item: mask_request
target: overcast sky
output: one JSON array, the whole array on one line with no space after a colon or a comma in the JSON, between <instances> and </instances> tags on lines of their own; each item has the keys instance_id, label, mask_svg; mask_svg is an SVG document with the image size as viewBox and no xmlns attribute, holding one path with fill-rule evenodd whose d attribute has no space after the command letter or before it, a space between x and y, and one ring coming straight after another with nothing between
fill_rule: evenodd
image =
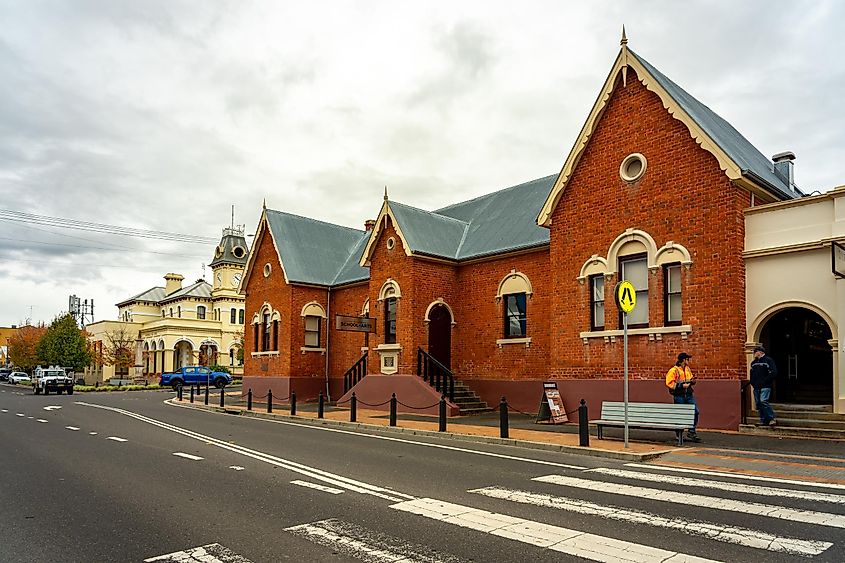
<instances>
[{"instance_id":1,"label":"overcast sky","mask_svg":"<svg viewBox=\"0 0 845 563\"><path fill-rule=\"evenodd\" d=\"M845 121L844 100L845 2L712 2L366 1L65 1L7 0L0 5L0 210L219 238L235 204L236 220L253 234L265 197L268 207L358 228L379 211L385 184L391 199L430 210L559 171L618 51L621 26L625 23L631 48L735 126L766 156L785 150L796 152L796 181L806 193L845 184ZM170 270L195 281L212 257L214 244L176 243L79 231L15 221L0 218L0 325L19 324L29 317L46 321L67 308L68 294L95 300L97 320L117 317L116 302L159 284Z\"/></svg>"}]
</instances>

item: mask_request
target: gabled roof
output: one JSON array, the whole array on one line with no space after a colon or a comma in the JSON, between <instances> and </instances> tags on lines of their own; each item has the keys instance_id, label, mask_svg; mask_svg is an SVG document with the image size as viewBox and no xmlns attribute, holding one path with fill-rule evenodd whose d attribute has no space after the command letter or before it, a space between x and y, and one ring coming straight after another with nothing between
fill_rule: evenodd
<instances>
[{"instance_id":1,"label":"gabled roof","mask_svg":"<svg viewBox=\"0 0 845 563\"><path fill-rule=\"evenodd\" d=\"M175 291L159 301L160 304L171 302L184 298L190 298L209 299L211 295L212 286L203 280L199 280L193 284Z\"/></svg>"},{"instance_id":2,"label":"gabled roof","mask_svg":"<svg viewBox=\"0 0 845 563\"><path fill-rule=\"evenodd\" d=\"M165 287L153 287L139 294L116 304L116 306L121 307L121 306L140 301L157 303L165 297Z\"/></svg>"},{"instance_id":3,"label":"gabled roof","mask_svg":"<svg viewBox=\"0 0 845 563\"><path fill-rule=\"evenodd\" d=\"M288 282L330 286L335 284L337 279L343 278L343 283L359 280L368 279L369 273L366 269L349 265L350 257L356 249L360 247L367 235L365 231L337 225L278 211L267 209L265 212L266 222Z\"/></svg>"},{"instance_id":4,"label":"gabled roof","mask_svg":"<svg viewBox=\"0 0 845 563\"><path fill-rule=\"evenodd\" d=\"M551 223L551 216L571 175L590 139L617 84L620 76L623 86L627 80L627 71L630 67L645 87L659 97L667 111L674 117L686 125L692 138L705 150L713 154L729 179L769 200L791 199L803 195L774 173L774 165L731 125L660 72L653 66L627 47L627 40L623 33L622 46L601 91L546 200L537 217L538 224L548 227Z\"/></svg>"},{"instance_id":5,"label":"gabled roof","mask_svg":"<svg viewBox=\"0 0 845 563\"><path fill-rule=\"evenodd\" d=\"M390 217L408 255L420 255L460 261L519 250L549 244L549 232L537 225L535 219L557 176L552 175L497 191L477 198L432 211L426 211L393 201L386 200L360 261L362 265L368 264L375 242L384 226L385 217Z\"/></svg>"}]
</instances>

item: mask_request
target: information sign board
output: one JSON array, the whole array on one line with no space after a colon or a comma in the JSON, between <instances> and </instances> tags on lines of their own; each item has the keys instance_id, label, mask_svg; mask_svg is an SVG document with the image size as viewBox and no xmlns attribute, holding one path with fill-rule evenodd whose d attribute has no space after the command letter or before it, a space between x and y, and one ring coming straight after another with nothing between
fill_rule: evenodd
<instances>
[{"instance_id":1,"label":"information sign board","mask_svg":"<svg viewBox=\"0 0 845 563\"><path fill-rule=\"evenodd\" d=\"M543 382L543 396L541 399L541 407L538 416L538 420L544 420L555 424L559 424L568 422L568 415L566 414L560 393L555 382Z\"/></svg>"},{"instance_id":2,"label":"information sign board","mask_svg":"<svg viewBox=\"0 0 845 563\"><path fill-rule=\"evenodd\" d=\"M343 331L365 332L376 333L376 319L368 317L346 316L340 315L336 315L336 330Z\"/></svg>"}]
</instances>

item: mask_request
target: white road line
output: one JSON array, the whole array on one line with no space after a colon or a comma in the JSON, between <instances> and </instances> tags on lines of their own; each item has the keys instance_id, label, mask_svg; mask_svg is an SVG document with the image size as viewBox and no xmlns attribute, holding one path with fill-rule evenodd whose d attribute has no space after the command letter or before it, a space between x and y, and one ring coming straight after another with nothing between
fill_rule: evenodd
<instances>
[{"instance_id":1,"label":"white road line","mask_svg":"<svg viewBox=\"0 0 845 563\"><path fill-rule=\"evenodd\" d=\"M175 456L180 457L187 459L197 461L202 460L205 458L181 452L175 452L171 455Z\"/></svg>"},{"instance_id":2,"label":"white road line","mask_svg":"<svg viewBox=\"0 0 845 563\"><path fill-rule=\"evenodd\" d=\"M337 553L372 563L461 563L465 560L448 554L440 553L428 547L413 544L398 538L370 530L354 524L335 519L325 520L286 528L286 531L328 548Z\"/></svg>"},{"instance_id":3,"label":"white road line","mask_svg":"<svg viewBox=\"0 0 845 563\"><path fill-rule=\"evenodd\" d=\"M42 423L48 423L48 421L44 419L37 419L37 422Z\"/></svg>"},{"instance_id":4,"label":"white road line","mask_svg":"<svg viewBox=\"0 0 845 563\"><path fill-rule=\"evenodd\" d=\"M42 408L44 409L42 410L50 411L60 409L63 407L59 406L46 406Z\"/></svg>"},{"instance_id":5,"label":"white road line","mask_svg":"<svg viewBox=\"0 0 845 563\"><path fill-rule=\"evenodd\" d=\"M9 411L6 409L2 409L3 414L4 413L6 413Z\"/></svg>"},{"instance_id":6,"label":"white road line","mask_svg":"<svg viewBox=\"0 0 845 563\"><path fill-rule=\"evenodd\" d=\"M91 431L93 432L89 432L89 435L96 435L99 433L95 432Z\"/></svg>"},{"instance_id":7,"label":"white road line","mask_svg":"<svg viewBox=\"0 0 845 563\"><path fill-rule=\"evenodd\" d=\"M294 480L290 483L300 486L314 489L333 494L342 494L344 490L317 484L299 480Z\"/></svg>"},{"instance_id":8,"label":"white road line","mask_svg":"<svg viewBox=\"0 0 845 563\"><path fill-rule=\"evenodd\" d=\"M16 413L16 416L21 417L25 417L26 415L22 413Z\"/></svg>"},{"instance_id":9,"label":"white road line","mask_svg":"<svg viewBox=\"0 0 845 563\"><path fill-rule=\"evenodd\" d=\"M119 437L114 436L110 436L106 439L120 442L126 442L129 440Z\"/></svg>"},{"instance_id":10,"label":"white road line","mask_svg":"<svg viewBox=\"0 0 845 563\"><path fill-rule=\"evenodd\" d=\"M839 528L845 528L845 515L795 509L751 502L693 494L685 491L679 492L633 486L617 483L604 482L557 475L550 475L535 478L532 480L553 484L650 500L674 503L681 506L686 505L749 514Z\"/></svg>"},{"instance_id":11,"label":"white road line","mask_svg":"<svg viewBox=\"0 0 845 563\"><path fill-rule=\"evenodd\" d=\"M595 468L587 471L623 478L639 480L664 484L678 482L686 486L718 489L719 490L782 498L790 498L838 504L845 504L845 496L811 491L804 491L769 487L740 483L732 483L720 481L680 477L676 481L665 475L607 468Z\"/></svg>"},{"instance_id":12,"label":"white road line","mask_svg":"<svg viewBox=\"0 0 845 563\"><path fill-rule=\"evenodd\" d=\"M127 410L96 404L76 402L80 405L109 411L124 415L160 428L248 457L276 466L281 467L310 478L353 491L374 496L395 502L399 502L403 499L411 499L415 497L386 488L349 478L275 456L251 449L156 420Z\"/></svg>"},{"instance_id":13,"label":"white road line","mask_svg":"<svg viewBox=\"0 0 845 563\"><path fill-rule=\"evenodd\" d=\"M228 467L236 471L243 471L245 468L241 466L233 465L231 466Z\"/></svg>"},{"instance_id":14,"label":"white road line","mask_svg":"<svg viewBox=\"0 0 845 563\"><path fill-rule=\"evenodd\" d=\"M637 563L703 563L711 560L634 543L509 516L428 498L394 504L391 508L427 517L436 520L510 539L595 561Z\"/></svg>"},{"instance_id":15,"label":"white road line","mask_svg":"<svg viewBox=\"0 0 845 563\"><path fill-rule=\"evenodd\" d=\"M218 543L214 543L186 550L149 558L144 560L145 563L156 562L175 562L188 563L192 562L217 563L252 563L248 559L236 554L227 548Z\"/></svg>"},{"instance_id":16,"label":"white road line","mask_svg":"<svg viewBox=\"0 0 845 563\"><path fill-rule=\"evenodd\" d=\"M34 416L28 416L25 418L30 419L34 419Z\"/></svg>"},{"instance_id":17,"label":"white road line","mask_svg":"<svg viewBox=\"0 0 845 563\"><path fill-rule=\"evenodd\" d=\"M67 429L74 431L79 431L80 429L80 428L72 426L66 426L66 430Z\"/></svg>"},{"instance_id":18,"label":"white road line","mask_svg":"<svg viewBox=\"0 0 845 563\"><path fill-rule=\"evenodd\" d=\"M633 463L627 463L626 466L631 467L644 468L661 471L713 476L747 480L797 485L820 488L845 489L845 484L835 483L827 483L808 481L788 479L733 473L691 469L668 466Z\"/></svg>"},{"instance_id":19,"label":"white road line","mask_svg":"<svg viewBox=\"0 0 845 563\"><path fill-rule=\"evenodd\" d=\"M557 467L579 470L584 470L588 467L575 465L521 457L482 451L440 444L436 444L386 436L356 432L334 428L330 428L297 423L287 421L258 418L259 421L311 429L316 430L352 435L359 437L383 440L452 451L456 451L490 457L543 465Z\"/></svg>"},{"instance_id":20,"label":"white road line","mask_svg":"<svg viewBox=\"0 0 845 563\"><path fill-rule=\"evenodd\" d=\"M806 540L779 536L756 530L734 526L726 526L710 522L680 518L671 518L643 511L598 504L578 499L506 489L499 487L487 487L468 491L468 492L519 503L551 508L639 524L643 524L681 531L685 534L698 536L713 540L777 552L806 556L812 556L820 554L832 546L829 542Z\"/></svg>"}]
</instances>

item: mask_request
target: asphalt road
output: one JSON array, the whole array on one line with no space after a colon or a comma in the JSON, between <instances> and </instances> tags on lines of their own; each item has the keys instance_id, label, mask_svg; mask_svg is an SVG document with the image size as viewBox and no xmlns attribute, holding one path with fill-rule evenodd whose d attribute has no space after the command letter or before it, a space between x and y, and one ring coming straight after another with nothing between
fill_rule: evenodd
<instances>
[{"instance_id":1,"label":"asphalt road","mask_svg":"<svg viewBox=\"0 0 845 563\"><path fill-rule=\"evenodd\" d=\"M0 562L141 561L202 546L219 561L497 561L787 561L804 560L838 562L845 560L845 484L788 484L652 470L598 458L393 434L364 434L210 413L164 404L170 392L93 393L36 397L25 387L0 385Z\"/></svg>"}]
</instances>

